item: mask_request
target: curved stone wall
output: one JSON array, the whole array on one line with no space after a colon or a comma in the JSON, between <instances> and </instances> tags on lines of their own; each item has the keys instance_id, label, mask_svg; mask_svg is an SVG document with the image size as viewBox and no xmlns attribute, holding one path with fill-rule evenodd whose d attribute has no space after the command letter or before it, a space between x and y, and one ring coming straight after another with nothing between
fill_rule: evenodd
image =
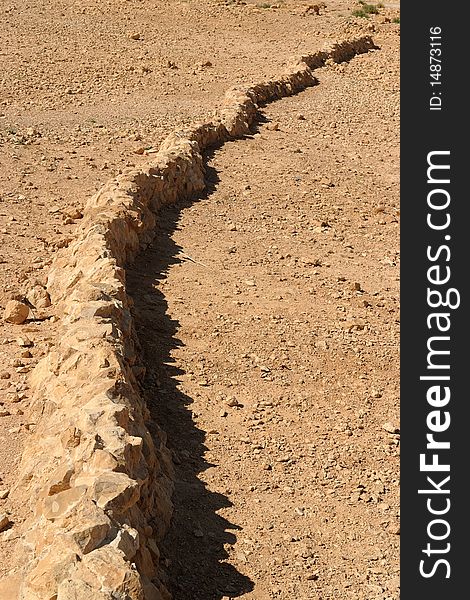
<instances>
[{"instance_id":1,"label":"curved stone wall","mask_svg":"<svg viewBox=\"0 0 470 600\"><path fill-rule=\"evenodd\" d=\"M18 550L22 570L0 583L0 587L19 600L160 600L171 597L162 582L159 561L159 543L168 528L172 512L172 464L163 432L152 422L140 392L139 379L145 370L139 359L139 345L132 320L131 301L126 292L125 271L140 250L150 243L161 206L198 194L205 188L203 150L249 133L260 105L298 92L317 82L312 71L330 59L338 63L375 48L369 36L332 45L317 53L299 58L289 65L287 74L276 80L250 86L237 86L227 91L221 112L209 122L198 123L168 135L146 169L130 170L108 183L88 202L75 241L58 254L50 270L47 287L61 322L60 336L53 350L38 364L32 374L33 399L31 420L36 423L23 454L15 493L29 502L32 514L23 525Z\"/></svg>"}]
</instances>

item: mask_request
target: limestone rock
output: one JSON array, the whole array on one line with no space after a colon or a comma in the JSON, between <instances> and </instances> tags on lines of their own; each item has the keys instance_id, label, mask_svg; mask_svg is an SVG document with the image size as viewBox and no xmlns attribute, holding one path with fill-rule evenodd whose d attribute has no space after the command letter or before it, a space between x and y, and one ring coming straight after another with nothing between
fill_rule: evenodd
<instances>
[{"instance_id":1,"label":"limestone rock","mask_svg":"<svg viewBox=\"0 0 470 600\"><path fill-rule=\"evenodd\" d=\"M139 499L139 486L137 481L131 479L127 474L118 472L112 472L99 475L96 479L93 486L93 497L99 507L108 510L113 510L119 513L123 512L132 506Z\"/></svg>"},{"instance_id":2,"label":"limestone rock","mask_svg":"<svg viewBox=\"0 0 470 600\"><path fill-rule=\"evenodd\" d=\"M0 514L0 532L4 531L8 526L12 523L8 515L4 514Z\"/></svg>"},{"instance_id":3,"label":"limestone rock","mask_svg":"<svg viewBox=\"0 0 470 600\"><path fill-rule=\"evenodd\" d=\"M0 598L3 600L18 600L19 596L20 588L22 577L20 573L16 573L8 576L4 579L0 581Z\"/></svg>"},{"instance_id":4,"label":"limestone rock","mask_svg":"<svg viewBox=\"0 0 470 600\"><path fill-rule=\"evenodd\" d=\"M25 322L28 317L30 308L25 304L16 300L12 300L6 303L4 314L3 317L5 321L15 324L21 324Z\"/></svg>"},{"instance_id":5,"label":"limestone rock","mask_svg":"<svg viewBox=\"0 0 470 600\"><path fill-rule=\"evenodd\" d=\"M35 307L39 309L46 308L51 306L51 299L49 294L43 286L37 285L32 288L26 295L27 300Z\"/></svg>"}]
</instances>

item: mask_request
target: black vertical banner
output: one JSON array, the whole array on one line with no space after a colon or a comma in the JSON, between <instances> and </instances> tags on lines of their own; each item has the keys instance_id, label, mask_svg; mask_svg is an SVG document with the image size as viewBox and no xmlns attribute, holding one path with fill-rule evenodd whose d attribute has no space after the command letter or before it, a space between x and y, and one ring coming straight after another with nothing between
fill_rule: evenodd
<instances>
[{"instance_id":1,"label":"black vertical banner","mask_svg":"<svg viewBox=\"0 0 470 600\"><path fill-rule=\"evenodd\" d=\"M470 373L468 280L470 272L470 219L467 215L470 198L465 182L470 173L468 144L469 140L468 64L466 43L470 36L467 4L429 0L423 3L413 2L401 3L401 295L402 317L401 348L401 429L402 448L401 469L401 600L456 598L468 597L470 517L470 399L465 376Z\"/></svg>"}]
</instances>

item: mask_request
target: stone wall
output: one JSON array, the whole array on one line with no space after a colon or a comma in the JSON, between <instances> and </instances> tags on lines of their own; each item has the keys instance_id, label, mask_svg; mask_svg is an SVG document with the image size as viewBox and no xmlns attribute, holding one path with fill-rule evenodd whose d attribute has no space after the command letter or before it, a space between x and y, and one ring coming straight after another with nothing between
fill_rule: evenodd
<instances>
[{"instance_id":1,"label":"stone wall","mask_svg":"<svg viewBox=\"0 0 470 600\"><path fill-rule=\"evenodd\" d=\"M22 570L0 583L0 587L19 600L160 600L171 597L162 583L159 561L159 543L168 528L172 512L172 463L165 442L165 435L151 419L140 392L139 379L144 372L132 317L132 302L126 292L125 271L140 250L150 243L160 207L200 193L205 187L202 151L248 133L260 105L298 92L317 82L312 71L330 59L338 63L375 48L370 36L340 43L290 63L287 74L276 80L250 86L237 86L227 91L221 112L210 122L198 123L168 135L152 162L144 170L129 170L108 183L88 202L75 241L58 254L50 270L47 287L61 323L60 334L52 351L38 364L32 374L33 399L31 420L36 424L24 450L15 493L29 502L31 514L22 527L17 551Z\"/></svg>"}]
</instances>

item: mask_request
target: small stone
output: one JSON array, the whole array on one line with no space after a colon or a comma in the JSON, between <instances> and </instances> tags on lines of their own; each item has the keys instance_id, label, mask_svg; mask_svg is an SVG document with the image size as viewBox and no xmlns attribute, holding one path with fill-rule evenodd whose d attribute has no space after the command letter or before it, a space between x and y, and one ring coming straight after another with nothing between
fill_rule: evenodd
<instances>
[{"instance_id":1,"label":"small stone","mask_svg":"<svg viewBox=\"0 0 470 600\"><path fill-rule=\"evenodd\" d=\"M279 123L277 122L271 122L266 125L266 129L270 130L271 131L278 131L279 129Z\"/></svg>"},{"instance_id":2,"label":"small stone","mask_svg":"<svg viewBox=\"0 0 470 600\"><path fill-rule=\"evenodd\" d=\"M0 513L0 532L3 532L8 526L12 524L12 523L10 519L6 514L2 513L1 515Z\"/></svg>"},{"instance_id":3,"label":"small stone","mask_svg":"<svg viewBox=\"0 0 470 600\"><path fill-rule=\"evenodd\" d=\"M29 350L24 350L26 351L21 352L20 356L23 358L32 358L32 356L33 356Z\"/></svg>"},{"instance_id":4,"label":"small stone","mask_svg":"<svg viewBox=\"0 0 470 600\"><path fill-rule=\"evenodd\" d=\"M0 379L10 379L11 375L8 371L4 371L0 372Z\"/></svg>"},{"instance_id":5,"label":"small stone","mask_svg":"<svg viewBox=\"0 0 470 600\"><path fill-rule=\"evenodd\" d=\"M233 397L229 397L227 401L227 405L230 407L236 407L240 406L240 405L239 401L235 398Z\"/></svg>"},{"instance_id":6,"label":"small stone","mask_svg":"<svg viewBox=\"0 0 470 600\"><path fill-rule=\"evenodd\" d=\"M9 410L0 408L0 417L10 416L9 415L11 414Z\"/></svg>"},{"instance_id":7,"label":"small stone","mask_svg":"<svg viewBox=\"0 0 470 600\"><path fill-rule=\"evenodd\" d=\"M322 177L319 182L324 188L334 187L334 183L328 178L326 177Z\"/></svg>"},{"instance_id":8,"label":"small stone","mask_svg":"<svg viewBox=\"0 0 470 600\"><path fill-rule=\"evenodd\" d=\"M303 114L299 113L297 116L297 119L300 120L306 120L306 118Z\"/></svg>"},{"instance_id":9,"label":"small stone","mask_svg":"<svg viewBox=\"0 0 470 600\"><path fill-rule=\"evenodd\" d=\"M25 322L28 317L29 313L29 307L25 304L16 300L12 300L7 302L4 313L4 320L11 323L16 324L21 324Z\"/></svg>"},{"instance_id":10,"label":"small stone","mask_svg":"<svg viewBox=\"0 0 470 600\"><path fill-rule=\"evenodd\" d=\"M8 489L2 489L4 490L0 490L0 500L3 500L7 498L10 492L10 490Z\"/></svg>"},{"instance_id":11,"label":"small stone","mask_svg":"<svg viewBox=\"0 0 470 600\"><path fill-rule=\"evenodd\" d=\"M195 537L202 538L204 535L201 529L199 528L195 530L194 531L193 533Z\"/></svg>"},{"instance_id":12,"label":"small stone","mask_svg":"<svg viewBox=\"0 0 470 600\"><path fill-rule=\"evenodd\" d=\"M398 434L400 433L400 429L389 422L386 422L382 427L384 430L391 434Z\"/></svg>"},{"instance_id":13,"label":"small stone","mask_svg":"<svg viewBox=\"0 0 470 600\"><path fill-rule=\"evenodd\" d=\"M130 39L135 40L140 40L141 38L141 34L137 32L136 32L129 34Z\"/></svg>"},{"instance_id":14,"label":"small stone","mask_svg":"<svg viewBox=\"0 0 470 600\"><path fill-rule=\"evenodd\" d=\"M357 282L354 282L352 285L352 290L355 291L362 291L361 284Z\"/></svg>"},{"instance_id":15,"label":"small stone","mask_svg":"<svg viewBox=\"0 0 470 600\"><path fill-rule=\"evenodd\" d=\"M16 339L17 343L20 347L31 347L35 344L27 337L20 337Z\"/></svg>"},{"instance_id":16,"label":"small stone","mask_svg":"<svg viewBox=\"0 0 470 600\"><path fill-rule=\"evenodd\" d=\"M223 418L228 416L228 415L227 411L223 410L222 411L221 410L219 414L221 418L222 416Z\"/></svg>"},{"instance_id":17,"label":"small stone","mask_svg":"<svg viewBox=\"0 0 470 600\"><path fill-rule=\"evenodd\" d=\"M364 322L360 320L355 320L352 319L345 321L344 326L345 329L350 332L350 331L355 330L362 330L366 327L365 326Z\"/></svg>"},{"instance_id":18,"label":"small stone","mask_svg":"<svg viewBox=\"0 0 470 600\"><path fill-rule=\"evenodd\" d=\"M27 300L36 308L40 309L45 308L51 306L51 301L50 296L46 289L42 286L38 285L32 288L26 295Z\"/></svg>"},{"instance_id":19,"label":"small stone","mask_svg":"<svg viewBox=\"0 0 470 600\"><path fill-rule=\"evenodd\" d=\"M19 426L15 426L17 427L13 427L8 430L8 433L12 434L16 434L20 432L21 431L21 427Z\"/></svg>"},{"instance_id":20,"label":"small stone","mask_svg":"<svg viewBox=\"0 0 470 600\"><path fill-rule=\"evenodd\" d=\"M139 155L143 155L145 151L145 148L143 147L139 147L134 150L134 153Z\"/></svg>"},{"instance_id":21,"label":"small stone","mask_svg":"<svg viewBox=\"0 0 470 600\"><path fill-rule=\"evenodd\" d=\"M82 213L78 208L74 207L70 207L65 214L69 218L74 220L83 218L83 214Z\"/></svg>"},{"instance_id":22,"label":"small stone","mask_svg":"<svg viewBox=\"0 0 470 600\"><path fill-rule=\"evenodd\" d=\"M388 532L391 533L393 535L399 535L400 533L400 525L396 523L389 525Z\"/></svg>"}]
</instances>

